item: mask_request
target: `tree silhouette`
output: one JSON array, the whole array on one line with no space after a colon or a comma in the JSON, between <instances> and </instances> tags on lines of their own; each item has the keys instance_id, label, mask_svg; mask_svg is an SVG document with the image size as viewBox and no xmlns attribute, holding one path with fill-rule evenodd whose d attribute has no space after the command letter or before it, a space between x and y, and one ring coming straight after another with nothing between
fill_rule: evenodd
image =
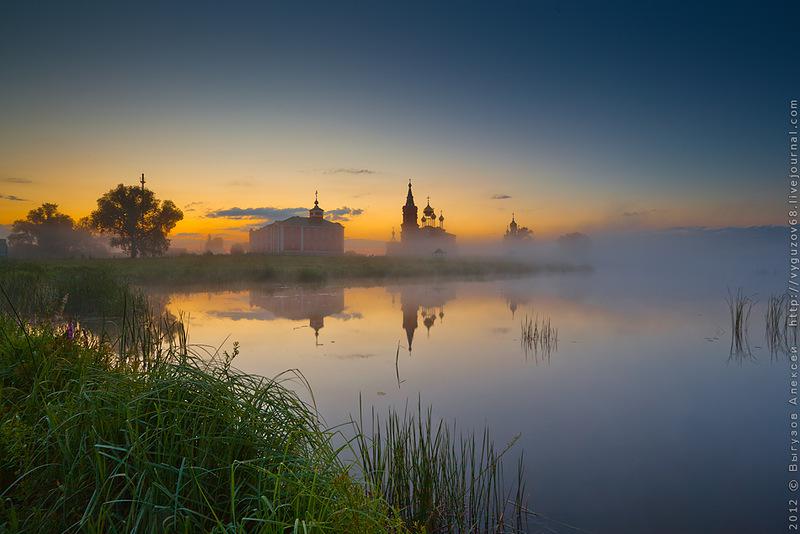
<instances>
[{"instance_id":1,"label":"tree silhouette","mask_svg":"<svg viewBox=\"0 0 800 534\"><path fill-rule=\"evenodd\" d=\"M111 245L120 247L134 258L138 256L154 256L161 255L168 249L170 242L167 235L183 217L182 211L170 200L159 202L152 191L143 187L119 185L105 194L97 201L98 207L89 217L89 223L95 230L112 235Z\"/></svg>"},{"instance_id":2,"label":"tree silhouette","mask_svg":"<svg viewBox=\"0 0 800 534\"><path fill-rule=\"evenodd\" d=\"M76 224L72 217L59 211L56 203L44 203L43 205L30 211L25 219L16 220L12 226L12 232L9 236L9 242L15 255L20 256L59 257L66 257L78 255L95 255L103 253L101 246L93 240L88 230L84 226Z\"/></svg>"}]
</instances>

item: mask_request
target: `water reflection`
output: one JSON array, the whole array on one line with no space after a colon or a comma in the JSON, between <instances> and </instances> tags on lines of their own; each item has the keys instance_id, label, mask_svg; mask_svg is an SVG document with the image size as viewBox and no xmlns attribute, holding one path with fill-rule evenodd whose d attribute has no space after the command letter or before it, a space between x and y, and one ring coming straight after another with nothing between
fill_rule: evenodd
<instances>
[{"instance_id":1,"label":"water reflection","mask_svg":"<svg viewBox=\"0 0 800 534\"><path fill-rule=\"evenodd\" d=\"M399 293L402 316L402 327L406 334L407 343L406 347L409 353L412 351L415 332L419 325L419 317L421 316L429 338L431 328L436 324L437 318L441 324L445 318L444 307L446 302L456 297L455 289L453 285L428 287L410 285L388 290L394 295Z\"/></svg>"},{"instance_id":2,"label":"water reflection","mask_svg":"<svg viewBox=\"0 0 800 534\"><path fill-rule=\"evenodd\" d=\"M782 501L781 489L770 481L783 473L785 416L776 407L784 405L785 359L770 363L768 343L762 341L764 301L755 304L751 332L756 361L728 366L730 317L724 299L729 281L655 286L653 277L601 278L597 276L475 282L394 284L386 287L258 288L240 291L170 295L169 310L189 312L192 341L216 344L228 337L241 343L238 368L268 376L297 367L313 386L314 400L330 426L347 421L362 399L365 406L400 408L419 397L443 417L457 420L462 429L481 428L488 423L500 446L521 433L518 448L524 449L534 510L593 532L774 532ZM533 318L557 328L558 356L539 367L521 356L521 321ZM747 283L749 291L769 295L776 288ZM399 377L396 368L398 343L405 345L399 356ZM729 502L748 502L748 507L728 507ZM772 321L782 326L783 316Z\"/></svg>"},{"instance_id":3,"label":"water reflection","mask_svg":"<svg viewBox=\"0 0 800 534\"><path fill-rule=\"evenodd\" d=\"M315 344L319 345L319 331L325 327L325 317L342 314L345 308L344 288L328 288L320 289L312 288L297 287L293 288L283 288L279 290L263 289L250 290L250 305L269 312L275 318L283 318L291 320L308 320L308 326L314 331Z\"/></svg>"}]
</instances>

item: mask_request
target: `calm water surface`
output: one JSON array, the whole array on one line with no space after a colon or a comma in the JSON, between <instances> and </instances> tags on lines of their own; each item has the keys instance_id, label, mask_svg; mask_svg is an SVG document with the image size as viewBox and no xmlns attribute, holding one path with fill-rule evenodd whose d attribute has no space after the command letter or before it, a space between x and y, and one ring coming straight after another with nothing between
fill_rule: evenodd
<instances>
[{"instance_id":1,"label":"calm water surface","mask_svg":"<svg viewBox=\"0 0 800 534\"><path fill-rule=\"evenodd\" d=\"M787 441L785 400L788 375L785 356L772 358L764 343L763 304L755 305L749 327L753 358L731 359L725 287L741 285L762 301L782 287L779 275L756 273L733 276L660 274L612 275L598 272L588 275L567 275L480 282L427 282L369 287L282 288L255 287L246 291L177 293L168 295L168 309L188 315L190 342L216 345L238 341L242 349L236 365L245 371L272 376L290 368L300 369L312 386L317 405L329 426L345 421L357 411L359 394L365 406L402 406L420 396L440 417L457 420L459 427L481 430L487 424L499 446L521 433L516 450L524 450L532 508L555 520L592 532L770 532L783 530L785 511L784 475ZM558 330L558 347L548 355L525 350L520 343L520 322L526 316L547 317ZM576 532L550 521L551 532ZM398 344L400 348L398 385L395 364Z\"/></svg>"}]
</instances>

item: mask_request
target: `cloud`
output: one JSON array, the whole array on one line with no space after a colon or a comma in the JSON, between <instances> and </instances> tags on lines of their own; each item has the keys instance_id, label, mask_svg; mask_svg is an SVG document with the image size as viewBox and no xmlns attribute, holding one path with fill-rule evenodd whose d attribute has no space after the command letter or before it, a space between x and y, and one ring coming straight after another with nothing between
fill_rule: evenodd
<instances>
[{"instance_id":1,"label":"cloud","mask_svg":"<svg viewBox=\"0 0 800 534\"><path fill-rule=\"evenodd\" d=\"M650 209L652 210L636 211L626 211L621 214L624 217L640 217L645 216L656 211L655 209Z\"/></svg>"},{"instance_id":2,"label":"cloud","mask_svg":"<svg viewBox=\"0 0 800 534\"><path fill-rule=\"evenodd\" d=\"M505 194L495 194L491 196L491 199L496 200L503 200L513 198L509 195Z\"/></svg>"},{"instance_id":3,"label":"cloud","mask_svg":"<svg viewBox=\"0 0 800 534\"><path fill-rule=\"evenodd\" d=\"M244 208L234 207L232 208L215 210L208 213L205 217L214 218L243 219L274 220L287 218L293 216L304 216L308 214L308 209L303 207L289 208L264 207L250 208Z\"/></svg>"},{"instance_id":4,"label":"cloud","mask_svg":"<svg viewBox=\"0 0 800 534\"><path fill-rule=\"evenodd\" d=\"M303 207L287 208L266 207L248 208L232 207L234 208L220 209L207 213L205 217L214 218L223 218L239 220L245 219L250 219L262 221L269 221L280 220L295 216L308 217L308 208ZM364 210L360 208L350 208L346 206L339 208L325 211L325 218L331 221L347 221L354 217L363 214ZM245 231L252 226L245 226L230 229L235 230Z\"/></svg>"},{"instance_id":5,"label":"cloud","mask_svg":"<svg viewBox=\"0 0 800 534\"><path fill-rule=\"evenodd\" d=\"M227 182L227 185L231 186L242 187L249 187L254 185L252 181L246 180L235 180Z\"/></svg>"},{"instance_id":6,"label":"cloud","mask_svg":"<svg viewBox=\"0 0 800 534\"><path fill-rule=\"evenodd\" d=\"M332 221L347 221L356 216L363 214L364 210L359 208L352 209L345 206L341 208L330 210L325 211L325 218Z\"/></svg>"},{"instance_id":7,"label":"cloud","mask_svg":"<svg viewBox=\"0 0 800 534\"><path fill-rule=\"evenodd\" d=\"M263 226L263 222L259 222L255 223L223 228L223 230L227 231L238 232L249 232L249 230L254 229L260 228Z\"/></svg>"},{"instance_id":8,"label":"cloud","mask_svg":"<svg viewBox=\"0 0 800 534\"><path fill-rule=\"evenodd\" d=\"M12 177L8 177L4 178L0 178L0 182L8 183L21 184L32 184L33 182L32 180L24 178Z\"/></svg>"},{"instance_id":9,"label":"cloud","mask_svg":"<svg viewBox=\"0 0 800 534\"><path fill-rule=\"evenodd\" d=\"M375 174L377 171L371 169L363 168L337 168L325 171L325 174L353 174L357 175L362 174Z\"/></svg>"},{"instance_id":10,"label":"cloud","mask_svg":"<svg viewBox=\"0 0 800 534\"><path fill-rule=\"evenodd\" d=\"M30 200L22 198L21 198L14 195L6 195L0 194L0 199L3 199L11 201L16 201L27 202Z\"/></svg>"},{"instance_id":11,"label":"cloud","mask_svg":"<svg viewBox=\"0 0 800 534\"><path fill-rule=\"evenodd\" d=\"M205 234L203 234L195 232L179 232L181 233L177 233L172 237L181 238L196 238L205 236Z\"/></svg>"}]
</instances>

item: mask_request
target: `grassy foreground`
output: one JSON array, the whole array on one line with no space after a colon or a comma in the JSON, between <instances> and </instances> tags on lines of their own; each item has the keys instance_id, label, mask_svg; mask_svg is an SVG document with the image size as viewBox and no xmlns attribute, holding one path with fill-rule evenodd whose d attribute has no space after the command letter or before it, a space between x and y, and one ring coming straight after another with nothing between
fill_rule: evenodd
<instances>
[{"instance_id":1,"label":"grassy foreground","mask_svg":"<svg viewBox=\"0 0 800 534\"><path fill-rule=\"evenodd\" d=\"M314 409L302 401L294 389L307 387L301 376L290 372L274 380L235 371L230 364L237 353L195 353L187 346L180 322L167 328L140 319L124 322L126 343L109 342L68 322L25 323L13 312L0 314L0 532L254 532L263 533L312 532L348 533L521 532L524 525L522 471L518 468L519 486L514 494L503 484L501 458L486 435L478 442L469 434L455 441L447 424L433 424L430 411L401 418L391 411L384 424L374 415L371 431L360 420L348 435L323 429Z\"/></svg>"},{"instance_id":2,"label":"grassy foreground","mask_svg":"<svg viewBox=\"0 0 800 534\"><path fill-rule=\"evenodd\" d=\"M366 532L405 531L392 510L380 497L369 497L349 475L330 442L330 435L320 430L316 415L281 381L234 373L226 363L208 364L187 355L181 361L163 360L147 368L121 361L86 334L46 327L26 331L3 317L0 325L0 531L25 532L209 532Z\"/></svg>"},{"instance_id":3,"label":"grassy foreground","mask_svg":"<svg viewBox=\"0 0 800 534\"><path fill-rule=\"evenodd\" d=\"M51 277L101 269L131 283L176 286L194 284L226 284L246 282L314 283L332 280L378 280L431 277L461 277L518 276L542 272L566 272L577 268L562 264L535 265L518 261L483 258L413 258L349 255L330 257L296 256L247 255L205 255L131 259L125 258L23 261L9 260L0 262L0 277L4 271L28 272L33 276Z\"/></svg>"}]
</instances>

